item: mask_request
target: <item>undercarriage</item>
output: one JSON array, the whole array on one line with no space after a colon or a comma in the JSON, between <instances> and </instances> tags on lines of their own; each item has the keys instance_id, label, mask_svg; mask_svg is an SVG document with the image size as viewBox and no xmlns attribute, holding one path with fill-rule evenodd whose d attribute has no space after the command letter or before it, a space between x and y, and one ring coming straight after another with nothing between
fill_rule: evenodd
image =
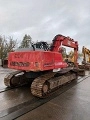
<instances>
[{"instance_id":1,"label":"undercarriage","mask_svg":"<svg viewBox=\"0 0 90 120\"><path fill-rule=\"evenodd\" d=\"M29 83L30 85L31 93L35 96L42 98L44 98L48 96L54 92L52 91L54 91L63 85L72 81L73 80L77 79L78 75L84 76L85 75L85 71L84 70L80 70L75 68L76 69L72 68L67 68L67 69L65 68L58 72L54 72L50 71L40 72L37 74L35 73L33 74L34 77L31 77L29 76L30 72L27 73L26 71L17 71L10 73L7 75L6 76L4 79L4 84L8 87L12 87L21 86ZM34 75L35 74L35 76Z\"/></svg>"}]
</instances>

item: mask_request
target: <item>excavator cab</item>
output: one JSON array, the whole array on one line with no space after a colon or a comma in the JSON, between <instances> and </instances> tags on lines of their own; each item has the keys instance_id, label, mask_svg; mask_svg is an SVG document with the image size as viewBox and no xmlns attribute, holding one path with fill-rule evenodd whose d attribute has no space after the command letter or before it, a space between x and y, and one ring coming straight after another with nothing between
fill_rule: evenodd
<instances>
[{"instance_id":1,"label":"excavator cab","mask_svg":"<svg viewBox=\"0 0 90 120\"><path fill-rule=\"evenodd\" d=\"M41 41L42 42L38 42L34 44L34 48L36 49L40 49L46 51L50 50L49 49L49 44L48 46L47 42Z\"/></svg>"},{"instance_id":2,"label":"excavator cab","mask_svg":"<svg viewBox=\"0 0 90 120\"><path fill-rule=\"evenodd\" d=\"M15 52L20 51L18 52L23 51L48 51L49 49L49 44L48 46L47 42L41 41L39 42L34 43L36 44L31 43L31 46L28 48L19 48L15 50Z\"/></svg>"}]
</instances>

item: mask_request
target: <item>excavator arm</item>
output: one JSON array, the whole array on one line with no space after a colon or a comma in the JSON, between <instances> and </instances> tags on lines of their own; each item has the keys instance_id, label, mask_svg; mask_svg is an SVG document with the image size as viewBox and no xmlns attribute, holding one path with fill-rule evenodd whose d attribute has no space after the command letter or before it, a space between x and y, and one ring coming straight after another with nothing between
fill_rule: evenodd
<instances>
[{"instance_id":1,"label":"excavator arm","mask_svg":"<svg viewBox=\"0 0 90 120\"><path fill-rule=\"evenodd\" d=\"M56 35L53 40L53 42L51 46L50 50L54 52L59 52L60 48L61 45L69 47L74 49L74 62L77 67L77 65L78 51L78 43L79 42L75 41L69 37L66 37L62 35Z\"/></svg>"},{"instance_id":2,"label":"excavator arm","mask_svg":"<svg viewBox=\"0 0 90 120\"><path fill-rule=\"evenodd\" d=\"M88 62L90 63L90 50L83 46L82 50L83 56L83 63L87 63L86 56L87 54L88 58Z\"/></svg>"}]
</instances>

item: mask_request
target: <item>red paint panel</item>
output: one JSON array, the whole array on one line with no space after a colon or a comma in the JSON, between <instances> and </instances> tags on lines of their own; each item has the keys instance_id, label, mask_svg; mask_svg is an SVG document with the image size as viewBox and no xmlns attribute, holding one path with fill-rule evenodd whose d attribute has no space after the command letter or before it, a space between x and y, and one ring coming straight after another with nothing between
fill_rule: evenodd
<instances>
[{"instance_id":1,"label":"red paint panel","mask_svg":"<svg viewBox=\"0 0 90 120\"><path fill-rule=\"evenodd\" d=\"M33 71L38 71L51 70L57 68L61 68L66 67L66 63L64 63L62 59L62 55L60 53L47 51L31 51L29 52L12 52L9 54L8 61L9 61L8 63L8 67L14 69L20 70Z\"/></svg>"},{"instance_id":2,"label":"red paint panel","mask_svg":"<svg viewBox=\"0 0 90 120\"><path fill-rule=\"evenodd\" d=\"M59 68L63 68L67 67L67 65L63 60L61 53L57 53L56 51L55 56L55 69Z\"/></svg>"},{"instance_id":3,"label":"red paint panel","mask_svg":"<svg viewBox=\"0 0 90 120\"><path fill-rule=\"evenodd\" d=\"M9 59L8 57L9 60L8 67L11 68L19 70L33 70L31 71L39 70L41 67L41 59L40 55L41 57L41 52L33 51L29 52L13 52L9 54ZM39 65L38 63L39 61Z\"/></svg>"},{"instance_id":4,"label":"red paint panel","mask_svg":"<svg viewBox=\"0 0 90 120\"><path fill-rule=\"evenodd\" d=\"M54 69L54 64L55 62L54 57L54 53L53 52L45 51L47 52L42 52L42 69L45 70L49 70Z\"/></svg>"},{"instance_id":5,"label":"red paint panel","mask_svg":"<svg viewBox=\"0 0 90 120\"><path fill-rule=\"evenodd\" d=\"M39 71L54 69L54 54L51 52L36 51L32 51L30 52L13 52L9 54L9 59L8 57L9 62L8 63L8 67L11 68L19 70L26 70L33 71L37 71L41 70Z\"/></svg>"}]
</instances>

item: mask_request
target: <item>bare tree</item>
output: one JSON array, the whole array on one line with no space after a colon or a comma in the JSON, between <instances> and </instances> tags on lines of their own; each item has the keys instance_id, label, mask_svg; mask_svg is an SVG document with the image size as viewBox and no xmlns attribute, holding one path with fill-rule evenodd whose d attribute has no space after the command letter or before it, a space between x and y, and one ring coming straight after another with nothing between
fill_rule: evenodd
<instances>
[{"instance_id":1,"label":"bare tree","mask_svg":"<svg viewBox=\"0 0 90 120\"><path fill-rule=\"evenodd\" d=\"M4 37L0 36L0 59L2 59L6 58L8 53L12 51L14 51L15 48L17 43L17 40L13 40L13 37L10 37L6 39L5 35Z\"/></svg>"}]
</instances>

